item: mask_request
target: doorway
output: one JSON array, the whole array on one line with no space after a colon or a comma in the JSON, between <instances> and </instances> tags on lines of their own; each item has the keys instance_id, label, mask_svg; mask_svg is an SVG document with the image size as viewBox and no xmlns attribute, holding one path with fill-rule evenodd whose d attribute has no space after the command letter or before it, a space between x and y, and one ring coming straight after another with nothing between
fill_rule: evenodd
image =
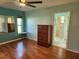
<instances>
[{"instance_id":1,"label":"doorway","mask_svg":"<svg viewBox=\"0 0 79 59\"><path fill-rule=\"evenodd\" d=\"M53 45L58 46L64 48L68 47L67 46L67 42L68 34L68 30L70 17L70 12L64 12L62 13L55 13L54 16L54 29L53 33L54 31L53 36Z\"/></svg>"},{"instance_id":2,"label":"doorway","mask_svg":"<svg viewBox=\"0 0 79 59\"><path fill-rule=\"evenodd\" d=\"M18 17L17 20L17 28L18 34L21 34L23 30L22 31L23 25L22 17Z\"/></svg>"}]
</instances>

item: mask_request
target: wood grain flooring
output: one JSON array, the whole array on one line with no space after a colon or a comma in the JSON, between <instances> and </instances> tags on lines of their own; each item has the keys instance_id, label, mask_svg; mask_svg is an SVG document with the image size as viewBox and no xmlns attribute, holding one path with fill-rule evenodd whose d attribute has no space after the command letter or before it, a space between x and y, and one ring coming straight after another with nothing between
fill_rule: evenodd
<instances>
[{"instance_id":1,"label":"wood grain flooring","mask_svg":"<svg viewBox=\"0 0 79 59\"><path fill-rule=\"evenodd\" d=\"M18 41L6 44L0 46L0 59L79 59L79 54L78 54L71 52L68 51L64 49L58 47L52 46L54 47L50 47L48 48L37 45L37 43L35 41L23 39L23 40Z\"/></svg>"}]
</instances>

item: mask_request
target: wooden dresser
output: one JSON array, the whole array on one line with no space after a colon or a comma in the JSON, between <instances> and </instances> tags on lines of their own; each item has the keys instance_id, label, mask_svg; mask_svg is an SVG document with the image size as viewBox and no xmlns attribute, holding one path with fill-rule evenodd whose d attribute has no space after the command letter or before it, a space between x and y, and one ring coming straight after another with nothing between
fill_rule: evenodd
<instances>
[{"instance_id":1,"label":"wooden dresser","mask_svg":"<svg viewBox=\"0 0 79 59\"><path fill-rule=\"evenodd\" d=\"M51 46L52 42L52 25L38 25L38 44L43 46L47 47Z\"/></svg>"}]
</instances>

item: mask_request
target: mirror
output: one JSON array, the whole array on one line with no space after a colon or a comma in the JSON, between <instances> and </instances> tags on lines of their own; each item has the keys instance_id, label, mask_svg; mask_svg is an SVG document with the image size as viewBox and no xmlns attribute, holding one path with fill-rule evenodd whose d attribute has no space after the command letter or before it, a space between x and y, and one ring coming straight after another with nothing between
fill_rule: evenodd
<instances>
[{"instance_id":1,"label":"mirror","mask_svg":"<svg viewBox=\"0 0 79 59\"><path fill-rule=\"evenodd\" d=\"M15 30L14 22L14 18L15 17L11 16L0 15L0 35L3 34L11 32L14 32Z\"/></svg>"}]
</instances>

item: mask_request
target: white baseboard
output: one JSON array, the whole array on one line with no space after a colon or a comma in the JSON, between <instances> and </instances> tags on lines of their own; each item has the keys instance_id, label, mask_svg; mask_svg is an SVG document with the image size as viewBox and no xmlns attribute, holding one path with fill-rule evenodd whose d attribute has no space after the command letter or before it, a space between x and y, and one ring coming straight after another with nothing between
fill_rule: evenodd
<instances>
[{"instance_id":1,"label":"white baseboard","mask_svg":"<svg viewBox=\"0 0 79 59\"><path fill-rule=\"evenodd\" d=\"M18 39L15 39L8 41L0 43L0 45L6 44L9 43L16 41L21 40L21 38L16 38Z\"/></svg>"},{"instance_id":2,"label":"white baseboard","mask_svg":"<svg viewBox=\"0 0 79 59\"><path fill-rule=\"evenodd\" d=\"M79 52L77 51L72 50L67 48L63 48L62 46L62 48L68 51L79 54ZM56 46L59 47L59 46L53 44L52 46ZM61 48L61 47L60 47L60 48Z\"/></svg>"},{"instance_id":3,"label":"white baseboard","mask_svg":"<svg viewBox=\"0 0 79 59\"><path fill-rule=\"evenodd\" d=\"M77 51L76 51L69 49L65 49L74 53L75 53L79 54L79 52Z\"/></svg>"}]
</instances>

